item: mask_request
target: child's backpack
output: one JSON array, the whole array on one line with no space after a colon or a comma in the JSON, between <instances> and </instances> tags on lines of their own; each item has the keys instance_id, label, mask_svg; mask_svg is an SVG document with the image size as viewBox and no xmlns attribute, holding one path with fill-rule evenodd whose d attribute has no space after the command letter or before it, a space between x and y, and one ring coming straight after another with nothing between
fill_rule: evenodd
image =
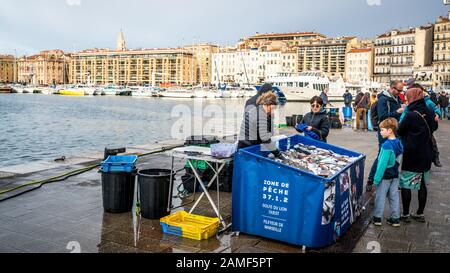
<instances>
[{"instance_id":1,"label":"child's backpack","mask_svg":"<svg viewBox=\"0 0 450 273\"><path fill-rule=\"evenodd\" d=\"M377 108L378 101L375 102L375 103L371 105L370 112L370 117L373 129L373 130L378 131L379 129L378 115Z\"/></svg>"},{"instance_id":2,"label":"child's backpack","mask_svg":"<svg viewBox=\"0 0 450 273\"><path fill-rule=\"evenodd\" d=\"M378 99L372 106L371 104L370 113L370 117L373 129L376 131L380 130L379 129L379 116L377 111ZM390 106L389 102L387 102L388 112L390 112Z\"/></svg>"}]
</instances>

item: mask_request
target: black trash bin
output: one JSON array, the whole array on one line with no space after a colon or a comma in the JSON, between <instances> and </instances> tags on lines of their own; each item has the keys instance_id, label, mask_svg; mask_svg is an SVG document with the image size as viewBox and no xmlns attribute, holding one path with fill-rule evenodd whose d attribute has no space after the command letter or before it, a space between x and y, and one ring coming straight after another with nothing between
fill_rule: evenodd
<instances>
[{"instance_id":1,"label":"black trash bin","mask_svg":"<svg viewBox=\"0 0 450 273\"><path fill-rule=\"evenodd\" d=\"M140 198L141 212L141 216L147 219L159 219L170 214L167 210L169 201L170 181L171 171L164 169L149 169L147 170L142 170L138 171L138 178Z\"/></svg>"},{"instance_id":2,"label":"black trash bin","mask_svg":"<svg viewBox=\"0 0 450 273\"><path fill-rule=\"evenodd\" d=\"M104 211L110 213L122 213L129 212L132 210L134 194L135 182L135 174L131 172L102 172L102 191Z\"/></svg>"},{"instance_id":3,"label":"black trash bin","mask_svg":"<svg viewBox=\"0 0 450 273\"><path fill-rule=\"evenodd\" d=\"M289 128L290 127L294 126L294 120L292 116L286 116L286 124Z\"/></svg>"}]
</instances>

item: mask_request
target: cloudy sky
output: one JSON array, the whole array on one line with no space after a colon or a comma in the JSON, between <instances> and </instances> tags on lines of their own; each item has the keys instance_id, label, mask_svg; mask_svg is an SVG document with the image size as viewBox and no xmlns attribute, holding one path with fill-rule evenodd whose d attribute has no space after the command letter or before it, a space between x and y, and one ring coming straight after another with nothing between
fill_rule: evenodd
<instances>
[{"instance_id":1,"label":"cloudy sky","mask_svg":"<svg viewBox=\"0 0 450 273\"><path fill-rule=\"evenodd\" d=\"M449 7L445 7L441 0L215 0L0 0L0 54L5 53L14 54L16 49L18 55L31 54L46 49L61 49L69 51L78 51L83 49L96 47L103 48L115 46L118 33L123 27L128 48L174 47L194 43L207 42L223 45L233 45L242 37L249 36L257 33L303 31L316 31L330 36L353 35L365 38L371 38L392 28L402 28L434 22L437 16L447 14Z\"/></svg>"}]
</instances>

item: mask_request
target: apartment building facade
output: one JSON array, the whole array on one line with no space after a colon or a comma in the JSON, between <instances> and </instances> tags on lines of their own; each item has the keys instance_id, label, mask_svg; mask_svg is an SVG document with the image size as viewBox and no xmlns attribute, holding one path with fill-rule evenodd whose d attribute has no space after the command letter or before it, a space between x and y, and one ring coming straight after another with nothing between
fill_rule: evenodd
<instances>
[{"instance_id":1,"label":"apartment building facade","mask_svg":"<svg viewBox=\"0 0 450 273\"><path fill-rule=\"evenodd\" d=\"M298 47L298 71L301 72L313 70L318 70L322 71L331 77L338 76L345 78L346 66L346 54L349 50L357 45L358 41L356 37L342 37L340 38L331 38L327 39L303 41Z\"/></svg>"},{"instance_id":2,"label":"apartment building facade","mask_svg":"<svg viewBox=\"0 0 450 273\"><path fill-rule=\"evenodd\" d=\"M69 73L68 69L71 61L71 55L61 50L46 50L48 51L43 51L38 54L30 56L24 56L18 59L18 82L33 85L52 85L68 83L68 77Z\"/></svg>"},{"instance_id":3,"label":"apartment building facade","mask_svg":"<svg viewBox=\"0 0 450 273\"><path fill-rule=\"evenodd\" d=\"M356 48L351 50L347 53L346 64L346 81L356 84L363 81L369 81L373 80L373 48Z\"/></svg>"},{"instance_id":4,"label":"apartment building facade","mask_svg":"<svg viewBox=\"0 0 450 273\"><path fill-rule=\"evenodd\" d=\"M205 44L200 44L198 45L186 46L183 48L192 53L195 59L195 65L194 65L196 72L196 82L201 84L206 85L211 83L214 72L212 69L213 65L213 55L219 51L219 47L217 45Z\"/></svg>"},{"instance_id":5,"label":"apartment building facade","mask_svg":"<svg viewBox=\"0 0 450 273\"><path fill-rule=\"evenodd\" d=\"M375 54L374 77L375 81L387 84L393 80L398 80L405 81L414 76L415 70L419 70L432 64L433 40L433 26L427 25L402 31L398 30L393 30L377 37L375 41Z\"/></svg>"},{"instance_id":6,"label":"apartment building facade","mask_svg":"<svg viewBox=\"0 0 450 273\"><path fill-rule=\"evenodd\" d=\"M108 84L121 85L150 85L155 86L178 85L192 85L196 83L197 76L194 67L194 57L192 53L184 49L177 48L173 49L166 49L118 50L110 50L106 49L100 50L86 50L73 55L72 61L70 67L70 83L93 84L104 85Z\"/></svg>"},{"instance_id":7,"label":"apartment building facade","mask_svg":"<svg viewBox=\"0 0 450 273\"><path fill-rule=\"evenodd\" d=\"M12 83L17 81L17 64L16 59L14 56L10 55L0 55L0 83Z\"/></svg>"},{"instance_id":8,"label":"apartment building facade","mask_svg":"<svg viewBox=\"0 0 450 273\"><path fill-rule=\"evenodd\" d=\"M446 17L439 17L436 22L434 26L434 42L433 65L433 86L437 88L444 88L446 89L450 88L450 19Z\"/></svg>"}]
</instances>

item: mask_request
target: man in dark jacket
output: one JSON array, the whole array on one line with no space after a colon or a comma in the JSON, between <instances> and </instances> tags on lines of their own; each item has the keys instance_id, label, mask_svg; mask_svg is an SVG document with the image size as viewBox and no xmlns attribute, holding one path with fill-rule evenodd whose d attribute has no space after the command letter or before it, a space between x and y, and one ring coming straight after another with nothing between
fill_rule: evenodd
<instances>
[{"instance_id":1,"label":"man in dark jacket","mask_svg":"<svg viewBox=\"0 0 450 273\"><path fill-rule=\"evenodd\" d=\"M328 93L328 89L326 88L321 92L320 97L322 99L323 103L323 107L325 107L329 104ZM331 103L330 104L331 106Z\"/></svg>"},{"instance_id":2,"label":"man in dark jacket","mask_svg":"<svg viewBox=\"0 0 450 273\"><path fill-rule=\"evenodd\" d=\"M404 109L401 106L401 102L397 95L403 90L403 83L400 81L392 81L390 86L392 87L388 91L384 91L378 96L377 107L378 118L378 122L381 122L386 119L390 117L397 119L398 122ZM378 161L378 157L374 162L371 169L368 180L366 188L367 191L373 191L373 182L377 167ZM378 137L379 151L381 147L385 140L382 137L379 131L377 132Z\"/></svg>"},{"instance_id":3,"label":"man in dark jacket","mask_svg":"<svg viewBox=\"0 0 450 273\"><path fill-rule=\"evenodd\" d=\"M438 102L438 101L436 93L431 89L430 88L429 93L428 91L431 101L433 101L437 106Z\"/></svg>"},{"instance_id":4,"label":"man in dark jacket","mask_svg":"<svg viewBox=\"0 0 450 273\"><path fill-rule=\"evenodd\" d=\"M350 93L348 89L347 88L343 96L344 100L345 107L351 107L351 105L353 98L352 94Z\"/></svg>"},{"instance_id":5,"label":"man in dark jacket","mask_svg":"<svg viewBox=\"0 0 450 273\"><path fill-rule=\"evenodd\" d=\"M441 119L443 119L445 114L445 116L446 118L450 120L450 118L448 114L449 100L449 98L446 92L444 91L442 91L438 99L438 103L441 109L441 113L442 113Z\"/></svg>"}]
</instances>

